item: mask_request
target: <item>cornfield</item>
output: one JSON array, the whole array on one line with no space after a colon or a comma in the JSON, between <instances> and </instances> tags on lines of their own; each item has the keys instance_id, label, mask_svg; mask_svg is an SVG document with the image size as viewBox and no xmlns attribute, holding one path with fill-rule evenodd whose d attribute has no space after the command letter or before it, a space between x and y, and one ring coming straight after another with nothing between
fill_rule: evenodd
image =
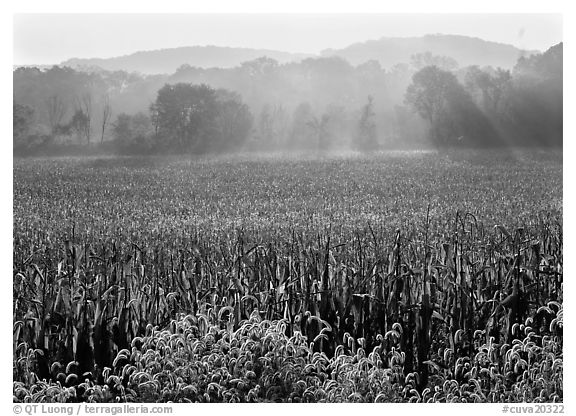
<instances>
[{"instance_id":1,"label":"cornfield","mask_svg":"<svg viewBox=\"0 0 576 416\"><path fill-rule=\"evenodd\" d=\"M266 402L561 402L563 398L563 306L562 163L556 155L524 155L514 158L491 154L459 154L446 157L424 153L325 158L243 157L194 160L121 158L101 159L18 160L14 162L13 361L13 398L15 402Z\"/></svg>"}]
</instances>

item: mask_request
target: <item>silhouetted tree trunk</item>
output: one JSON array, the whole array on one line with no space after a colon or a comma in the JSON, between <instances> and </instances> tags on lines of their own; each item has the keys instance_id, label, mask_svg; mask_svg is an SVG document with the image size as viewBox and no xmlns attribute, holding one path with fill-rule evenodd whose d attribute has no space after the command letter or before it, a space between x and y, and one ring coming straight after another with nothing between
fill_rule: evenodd
<instances>
[{"instance_id":1,"label":"silhouetted tree trunk","mask_svg":"<svg viewBox=\"0 0 576 416\"><path fill-rule=\"evenodd\" d=\"M91 137L91 124L92 102L92 98L89 92L83 95L79 100L78 98L76 105L77 109L76 113L82 113L83 117L83 123L80 124L81 128L81 132L83 136L86 140L87 144L90 145Z\"/></svg>"},{"instance_id":2,"label":"silhouetted tree trunk","mask_svg":"<svg viewBox=\"0 0 576 416\"><path fill-rule=\"evenodd\" d=\"M111 106L109 101L109 97L107 94L104 98L102 121L101 140L101 144L103 143L106 126L109 121L111 117Z\"/></svg>"}]
</instances>

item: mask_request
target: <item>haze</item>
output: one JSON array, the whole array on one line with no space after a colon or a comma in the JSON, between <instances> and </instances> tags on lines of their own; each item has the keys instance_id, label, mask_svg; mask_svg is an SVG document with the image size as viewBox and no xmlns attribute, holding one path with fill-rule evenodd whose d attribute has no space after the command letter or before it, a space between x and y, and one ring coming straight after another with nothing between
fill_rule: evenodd
<instances>
[{"instance_id":1,"label":"haze","mask_svg":"<svg viewBox=\"0 0 576 416\"><path fill-rule=\"evenodd\" d=\"M138 51L197 45L210 45L270 49L296 53L318 53L325 48L342 48L354 43L384 37L408 37L436 33L464 35L512 45L522 49L543 51L552 45L562 41L562 14L333 14L329 15L297 14L103 14L16 14L14 18L14 65L56 64L70 58L104 58L124 55Z\"/></svg>"}]
</instances>

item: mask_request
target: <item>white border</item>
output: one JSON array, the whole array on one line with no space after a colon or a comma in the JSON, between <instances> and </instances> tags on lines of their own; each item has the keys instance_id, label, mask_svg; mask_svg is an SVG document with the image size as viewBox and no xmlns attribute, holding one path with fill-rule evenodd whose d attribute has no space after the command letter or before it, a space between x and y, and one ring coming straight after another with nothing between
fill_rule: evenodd
<instances>
[{"instance_id":1,"label":"white border","mask_svg":"<svg viewBox=\"0 0 576 416\"><path fill-rule=\"evenodd\" d=\"M76 0L27 0L5 6L0 18L2 32L0 38L3 53L2 80L4 87L1 116L3 126L7 126L0 144L2 189L3 200L0 227L0 252L4 283L0 303L4 309L0 319L3 333L9 338L4 342L0 371L3 376L0 387L2 407L8 414L12 414L11 332L12 328L11 290L12 262L11 247L12 225L12 167L11 122L12 82L12 47L13 43L12 22L12 13L168 13L379 13L564 13L565 99L565 143L564 152L566 161L564 175L564 215L565 251L568 255L565 264L565 288L566 298L571 299L574 290L572 280L576 270L571 255L574 251L574 220L570 215L574 210L574 190L571 179L575 178L575 163L570 163L576 146L572 111L574 110L573 95L576 87L570 74L575 74L573 44L575 19L568 1L505 1L485 0L478 2L467 2L451 0L387 2L331 0L278 2L259 0L195 2L191 1L163 2L147 0L80 2ZM228 405L204 405L200 407L174 406L174 414L190 414L194 412L215 412L220 415L235 412L254 414L265 414L271 411L287 414L294 412L315 413L321 412L332 413L356 411L361 409L356 405L324 405L245 405L232 407ZM463 411L474 414L501 414L501 405L397 405L380 405L364 406L361 410L371 412L420 412L461 416ZM574 353L565 355L564 382L566 415L576 412L570 392L576 391L572 379L574 368ZM573 351L574 339L572 332L574 319L573 307L566 301L565 351Z\"/></svg>"}]
</instances>

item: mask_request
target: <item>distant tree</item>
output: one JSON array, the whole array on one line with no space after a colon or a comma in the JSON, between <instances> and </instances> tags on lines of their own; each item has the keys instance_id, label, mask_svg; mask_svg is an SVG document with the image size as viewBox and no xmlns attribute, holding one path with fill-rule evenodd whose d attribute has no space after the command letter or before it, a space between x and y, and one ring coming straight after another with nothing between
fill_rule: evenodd
<instances>
[{"instance_id":1,"label":"distant tree","mask_svg":"<svg viewBox=\"0 0 576 416\"><path fill-rule=\"evenodd\" d=\"M325 114L328 119L326 130L326 136L330 141L330 143L326 143L331 147L348 146L350 143L350 138L353 134L351 127L351 116L343 105L335 104L331 104L326 107Z\"/></svg>"},{"instance_id":2,"label":"distant tree","mask_svg":"<svg viewBox=\"0 0 576 416\"><path fill-rule=\"evenodd\" d=\"M304 85L308 92L310 99L316 107L324 106L329 103L343 104L348 102L357 88L357 84L354 79L354 67L347 61L341 57L333 56L328 57L312 58L304 59L299 65L299 71L303 76Z\"/></svg>"},{"instance_id":3,"label":"distant tree","mask_svg":"<svg viewBox=\"0 0 576 416\"><path fill-rule=\"evenodd\" d=\"M144 112L139 112L131 116L132 137L137 139L140 138L148 138L152 137L153 133L153 126L152 121Z\"/></svg>"},{"instance_id":4,"label":"distant tree","mask_svg":"<svg viewBox=\"0 0 576 416\"><path fill-rule=\"evenodd\" d=\"M270 76L278 69L279 65L278 61L268 57L260 57L253 60L242 63L240 67L241 71L250 77L256 78L264 76Z\"/></svg>"},{"instance_id":5,"label":"distant tree","mask_svg":"<svg viewBox=\"0 0 576 416\"><path fill-rule=\"evenodd\" d=\"M217 140L213 141L211 146L212 150L226 150L239 147L245 142L252 128L253 122L253 117L248 106L242 102L241 97L236 93L221 89L217 91L217 115L215 121L217 136Z\"/></svg>"},{"instance_id":6,"label":"distant tree","mask_svg":"<svg viewBox=\"0 0 576 416\"><path fill-rule=\"evenodd\" d=\"M27 137L29 133L33 120L34 113L33 109L25 105L21 105L15 102L13 104L13 142L15 146L23 142Z\"/></svg>"},{"instance_id":7,"label":"distant tree","mask_svg":"<svg viewBox=\"0 0 576 416\"><path fill-rule=\"evenodd\" d=\"M435 66L428 66L414 74L412 83L406 91L405 102L414 108L419 115L429 122L431 139L434 144L442 146L449 145L485 145L497 143L499 139L498 135L488 119L477 106L453 73L442 70Z\"/></svg>"},{"instance_id":8,"label":"distant tree","mask_svg":"<svg viewBox=\"0 0 576 416\"><path fill-rule=\"evenodd\" d=\"M441 128L443 124L447 124L448 120L447 116L451 98L458 86L458 82L454 74L443 70L435 66L427 66L415 73L412 79L412 84L406 89L405 102L412 107L425 119L430 123L431 129L431 137L433 142L440 144L447 138L442 136Z\"/></svg>"},{"instance_id":9,"label":"distant tree","mask_svg":"<svg viewBox=\"0 0 576 416\"><path fill-rule=\"evenodd\" d=\"M159 138L165 141L168 146L176 150L183 150L193 152L201 152L206 150L209 140L215 136L215 121L218 113L216 93L214 89L204 84L200 85L195 85L183 83L172 85L167 84L159 90L153 110L157 118Z\"/></svg>"},{"instance_id":10,"label":"distant tree","mask_svg":"<svg viewBox=\"0 0 576 416\"><path fill-rule=\"evenodd\" d=\"M156 101L151 108L152 119L157 131L158 139L174 150L185 151L196 153L224 150L236 146L245 141L252 126L252 116L247 106L243 104L239 95L223 89L217 91L203 84L197 85L182 83L172 85L166 85L158 91L158 95Z\"/></svg>"},{"instance_id":11,"label":"distant tree","mask_svg":"<svg viewBox=\"0 0 576 416\"><path fill-rule=\"evenodd\" d=\"M117 116L116 121L112 125L112 129L113 139L118 142L122 143L126 143L130 141L133 137L132 120L132 116L124 113L122 113Z\"/></svg>"},{"instance_id":12,"label":"distant tree","mask_svg":"<svg viewBox=\"0 0 576 416\"><path fill-rule=\"evenodd\" d=\"M243 96L252 104L253 108L260 108L262 104L271 101L278 85L277 80L279 69L279 63L274 59L267 57L260 57L256 59L242 63L240 67L233 70L236 77L229 85L242 92ZM262 92L267 91L267 93Z\"/></svg>"},{"instance_id":13,"label":"distant tree","mask_svg":"<svg viewBox=\"0 0 576 416\"><path fill-rule=\"evenodd\" d=\"M520 57L513 70L514 77L519 78L532 78L532 80L553 80L561 82L563 78L563 43L556 44L543 53L541 54L535 54L528 57Z\"/></svg>"},{"instance_id":14,"label":"distant tree","mask_svg":"<svg viewBox=\"0 0 576 416\"><path fill-rule=\"evenodd\" d=\"M485 112L491 113L496 116L499 112L501 103L503 97L511 87L511 83L512 79L509 70L498 69L492 73L485 70L481 70L476 66L472 66L467 69L465 76L465 86L472 96L477 97L477 100Z\"/></svg>"},{"instance_id":15,"label":"distant tree","mask_svg":"<svg viewBox=\"0 0 576 416\"><path fill-rule=\"evenodd\" d=\"M392 103L402 103L404 99L405 93L412 80L412 77L415 72L412 66L408 64L402 63L393 66L386 74L385 80L386 84L386 100Z\"/></svg>"},{"instance_id":16,"label":"distant tree","mask_svg":"<svg viewBox=\"0 0 576 416\"><path fill-rule=\"evenodd\" d=\"M265 145L271 145L275 140L276 133L274 127L274 122L270 105L266 104L262 109L259 115L258 120L258 130L260 141Z\"/></svg>"},{"instance_id":17,"label":"distant tree","mask_svg":"<svg viewBox=\"0 0 576 416\"><path fill-rule=\"evenodd\" d=\"M355 68L355 72L365 81L371 82L376 80L385 72L382 67L379 61L375 60L370 60L359 65Z\"/></svg>"},{"instance_id":18,"label":"distant tree","mask_svg":"<svg viewBox=\"0 0 576 416\"><path fill-rule=\"evenodd\" d=\"M73 129L76 131L79 137L83 137L88 145L90 145L92 132L91 128L92 114L92 97L89 92L85 92L82 96L76 99L76 110L72 120Z\"/></svg>"},{"instance_id":19,"label":"distant tree","mask_svg":"<svg viewBox=\"0 0 576 416\"><path fill-rule=\"evenodd\" d=\"M104 137L107 125L111 117L112 110L111 107L109 97L108 95L105 95L103 99L102 117L101 132L101 143L103 143L104 139Z\"/></svg>"},{"instance_id":20,"label":"distant tree","mask_svg":"<svg viewBox=\"0 0 576 416\"><path fill-rule=\"evenodd\" d=\"M364 97L368 95L376 94L380 91L380 97L389 99L387 76L386 71L382 68L380 62L375 60L371 60L359 65L355 69L355 73L358 95L360 97Z\"/></svg>"},{"instance_id":21,"label":"distant tree","mask_svg":"<svg viewBox=\"0 0 576 416\"><path fill-rule=\"evenodd\" d=\"M63 120L67 110L65 103L61 97L57 95L51 95L46 101L46 109L50 131L50 135L53 137L58 134L60 128L63 124Z\"/></svg>"},{"instance_id":22,"label":"distant tree","mask_svg":"<svg viewBox=\"0 0 576 416\"><path fill-rule=\"evenodd\" d=\"M306 123L312 130L317 138L317 150L326 150L329 146L329 134L328 127L330 120L329 114L324 114L320 119L314 116Z\"/></svg>"},{"instance_id":23,"label":"distant tree","mask_svg":"<svg viewBox=\"0 0 576 416\"><path fill-rule=\"evenodd\" d=\"M69 125L70 130L74 132L77 136L79 143L86 139L88 144L90 143L89 139L90 135L90 122L89 118L84 111L78 108L73 115Z\"/></svg>"},{"instance_id":24,"label":"distant tree","mask_svg":"<svg viewBox=\"0 0 576 416\"><path fill-rule=\"evenodd\" d=\"M151 104L149 107L150 119L154 129L154 138L158 140L158 135L160 123L159 113L155 104Z\"/></svg>"},{"instance_id":25,"label":"distant tree","mask_svg":"<svg viewBox=\"0 0 576 416\"><path fill-rule=\"evenodd\" d=\"M362 109L360 119L358 123L358 129L355 144L355 146L358 150L365 151L375 150L378 146L376 130L376 125L374 121L373 98L372 96L368 96L368 101Z\"/></svg>"},{"instance_id":26,"label":"distant tree","mask_svg":"<svg viewBox=\"0 0 576 416\"><path fill-rule=\"evenodd\" d=\"M134 115L130 115L123 113L119 114L111 126L112 136L117 148L121 151L126 152L132 152L136 153L149 152L153 146L153 126L151 120L146 114L140 112Z\"/></svg>"},{"instance_id":27,"label":"distant tree","mask_svg":"<svg viewBox=\"0 0 576 416\"><path fill-rule=\"evenodd\" d=\"M410 60L412 67L418 71L428 66L435 66L443 70L448 71L452 71L458 68L458 62L454 59L450 57L446 56L442 56L434 55L430 52L421 53L412 55Z\"/></svg>"},{"instance_id":28,"label":"distant tree","mask_svg":"<svg viewBox=\"0 0 576 416\"><path fill-rule=\"evenodd\" d=\"M295 109L292 116L292 122L290 130L289 147L293 149L304 149L313 147L316 143L314 141L317 137L307 124L314 116L310 103L306 102L301 102Z\"/></svg>"},{"instance_id":29,"label":"distant tree","mask_svg":"<svg viewBox=\"0 0 576 416\"><path fill-rule=\"evenodd\" d=\"M288 123L288 117L284 108L282 105L272 105L268 103L263 106L258 118L257 131L262 146L269 148L277 148L284 145L286 132Z\"/></svg>"},{"instance_id":30,"label":"distant tree","mask_svg":"<svg viewBox=\"0 0 576 416\"><path fill-rule=\"evenodd\" d=\"M341 57L335 56L327 56L329 57L309 58L304 59L301 63L302 68L310 75L315 77L322 78L322 77L330 79L338 78L344 76L353 75L354 69L350 63Z\"/></svg>"},{"instance_id":31,"label":"distant tree","mask_svg":"<svg viewBox=\"0 0 576 416\"><path fill-rule=\"evenodd\" d=\"M542 54L536 54L526 58L520 58L513 71L513 88L508 97L508 109L515 131L520 132L524 141L528 141L532 144L562 146L563 140L563 44L561 43L550 48Z\"/></svg>"}]
</instances>

